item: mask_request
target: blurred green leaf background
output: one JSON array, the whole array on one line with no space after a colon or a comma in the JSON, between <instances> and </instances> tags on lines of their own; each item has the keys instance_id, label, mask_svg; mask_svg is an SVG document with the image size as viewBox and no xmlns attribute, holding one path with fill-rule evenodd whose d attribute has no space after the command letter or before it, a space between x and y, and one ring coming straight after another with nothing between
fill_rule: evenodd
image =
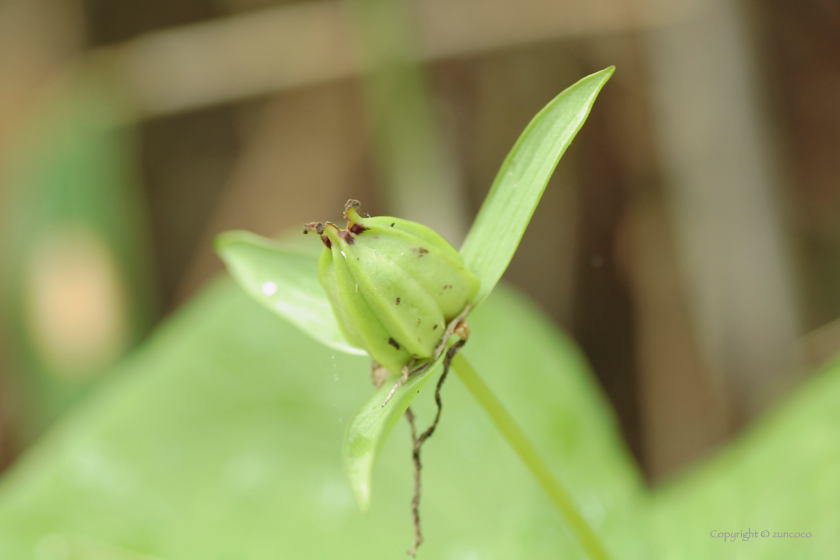
<instances>
[{"instance_id":1,"label":"blurred green leaf background","mask_svg":"<svg viewBox=\"0 0 840 560\"><path fill-rule=\"evenodd\" d=\"M280 2L272 0L183 0L173 1L11 0L0 6L0 459L0 558L66 560L395 557L410 543L411 464L407 426L400 424L382 452L370 515L359 514L341 470L340 443L349 417L371 396L366 360L325 350L247 298L224 277L210 242L221 231L244 228L270 237L310 220L336 219L346 198L361 199L371 214L393 213L431 225L459 245L513 142L532 116L561 90L586 74L615 63L618 70L551 182L500 289L476 314L466 354L531 437L615 558L830 558L838 544L837 472L840 461L840 372L834 358L840 348L840 200L837 11L827 3L690 2L656 5L641 0L405 2ZM445 385L443 423L424 451L424 556L446 559L583 557L553 509L456 379ZM725 543L711 531L812 532L811 539L754 538ZM430 421L434 408L426 391L418 404L421 425Z\"/></svg>"}]
</instances>

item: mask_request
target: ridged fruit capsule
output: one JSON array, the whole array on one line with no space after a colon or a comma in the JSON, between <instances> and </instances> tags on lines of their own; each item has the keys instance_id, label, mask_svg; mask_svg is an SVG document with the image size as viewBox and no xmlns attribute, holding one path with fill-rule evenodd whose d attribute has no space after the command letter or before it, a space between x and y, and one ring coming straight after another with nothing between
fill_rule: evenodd
<instances>
[{"instance_id":1,"label":"ridged fruit capsule","mask_svg":"<svg viewBox=\"0 0 840 560\"><path fill-rule=\"evenodd\" d=\"M346 228L342 229L331 223L312 223L305 226L304 232L317 232L326 247L319 260L319 278L342 330L349 341L366 350L376 362L395 373L414 360L432 358L449 322L456 318L474 300L479 288L479 279L466 268L459 252L436 232L418 223L394 217L361 217L358 212L359 202L351 199L345 207Z\"/></svg>"}]
</instances>

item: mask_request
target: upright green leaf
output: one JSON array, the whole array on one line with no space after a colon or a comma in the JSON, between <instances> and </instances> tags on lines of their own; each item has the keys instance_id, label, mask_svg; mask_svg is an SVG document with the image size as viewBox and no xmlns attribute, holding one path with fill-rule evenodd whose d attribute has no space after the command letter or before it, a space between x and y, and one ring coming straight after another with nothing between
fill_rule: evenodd
<instances>
[{"instance_id":1,"label":"upright green leaf","mask_svg":"<svg viewBox=\"0 0 840 560\"><path fill-rule=\"evenodd\" d=\"M245 291L263 305L280 315L317 340L332 348L352 354L365 355L365 351L349 343L342 333L318 278L317 253L291 245L285 245L245 231L231 231L219 235L215 241L215 248L226 264L232 276Z\"/></svg>"},{"instance_id":2,"label":"upright green leaf","mask_svg":"<svg viewBox=\"0 0 840 560\"><path fill-rule=\"evenodd\" d=\"M480 278L481 286L476 305L487 297L501 277L513 256L550 178L561 157L585 121L599 92L615 70L610 67L581 80L561 93L536 115L523 132L506 158L461 249L468 268Z\"/></svg>"}]
</instances>

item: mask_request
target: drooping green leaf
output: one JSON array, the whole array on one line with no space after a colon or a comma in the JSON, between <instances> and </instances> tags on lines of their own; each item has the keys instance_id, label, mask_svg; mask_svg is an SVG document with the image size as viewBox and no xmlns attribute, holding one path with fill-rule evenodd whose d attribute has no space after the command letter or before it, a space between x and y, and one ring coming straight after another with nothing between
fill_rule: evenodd
<instances>
[{"instance_id":1,"label":"drooping green leaf","mask_svg":"<svg viewBox=\"0 0 840 560\"><path fill-rule=\"evenodd\" d=\"M342 448L344 470L351 484L351 488L362 511L368 511L370 503L372 471L377 457L388 436L399 419L442 362L444 357L443 353L426 371L411 378L397 390L389 401L383 406L399 375L391 375L374 395L356 415L351 419L346 432Z\"/></svg>"},{"instance_id":2,"label":"drooping green leaf","mask_svg":"<svg viewBox=\"0 0 840 560\"><path fill-rule=\"evenodd\" d=\"M615 70L613 66L578 81L561 93L536 115L525 129L504 161L498 174L461 249L468 268L480 278L481 286L476 305L485 299L499 280L512 258L552 174L561 157L585 121L599 92Z\"/></svg>"},{"instance_id":3,"label":"drooping green leaf","mask_svg":"<svg viewBox=\"0 0 840 560\"><path fill-rule=\"evenodd\" d=\"M216 283L173 315L130 360L115 370L104 387L5 473L0 488L0 549L3 560L29 560L42 558L160 560L276 560L282 558L392 559L401 557L412 541L410 502L413 489L410 440L406 423L399 422L376 464L376 497L367 516L359 513L341 467L340 443L349 417L372 392L366 371L368 359L329 350L255 302L230 282ZM617 560L651 558L638 550L646 542L633 511L639 497L640 481L623 447L610 411L577 351L532 305L502 288L470 317L473 336L463 351L534 442ZM581 552L547 499L456 376L444 385L442 424L424 448L422 515L426 540L419 553L425 558L510 558L583 560ZM424 394L412 404L422 430L434 414L433 401Z\"/></svg>"},{"instance_id":4,"label":"drooping green leaf","mask_svg":"<svg viewBox=\"0 0 840 560\"><path fill-rule=\"evenodd\" d=\"M244 231L231 231L218 235L214 244L217 251L226 264L232 276L244 290L262 304L283 317L314 338L332 348L352 354L365 355L365 351L349 343L342 333L318 278L318 254L300 247L284 244Z\"/></svg>"}]
</instances>

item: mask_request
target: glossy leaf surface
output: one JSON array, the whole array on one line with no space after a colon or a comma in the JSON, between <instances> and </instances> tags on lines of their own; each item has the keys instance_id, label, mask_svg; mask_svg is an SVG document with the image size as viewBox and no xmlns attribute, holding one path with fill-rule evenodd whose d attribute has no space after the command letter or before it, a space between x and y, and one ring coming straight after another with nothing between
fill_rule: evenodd
<instances>
[{"instance_id":1,"label":"glossy leaf surface","mask_svg":"<svg viewBox=\"0 0 840 560\"><path fill-rule=\"evenodd\" d=\"M365 351L349 343L342 333L318 278L318 256L322 249L320 243L312 250L278 242L244 231L231 231L219 235L215 241L215 248L226 264L231 274L241 287L261 304L280 315L317 340L334 349L353 354L366 355Z\"/></svg>"},{"instance_id":2,"label":"glossy leaf surface","mask_svg":"<svg viewBox=\"0 0 840 560\"><path fill-rule=\"evenodd\" d=\"M599 92L615 70L613 66L582 79L562 92L535 116L525 129L504 161L498 174L461 249L468 268L479 277L481 284L476 306L488 296L509 264L516 250L549 180L561 157L585 121Z\"/></svg>"}]
</instances>

